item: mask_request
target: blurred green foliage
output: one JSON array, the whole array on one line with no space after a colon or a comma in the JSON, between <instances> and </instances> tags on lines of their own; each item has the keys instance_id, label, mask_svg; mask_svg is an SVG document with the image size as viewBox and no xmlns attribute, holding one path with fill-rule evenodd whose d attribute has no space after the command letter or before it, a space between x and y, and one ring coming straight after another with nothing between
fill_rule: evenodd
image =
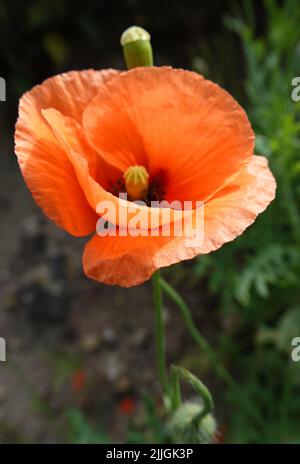
<instances>
[{"instance_id":1,"label":"blurred green foliage","mask_svg":"<svg viewBox=\"0 0 300 464\"><path fill-rule=\"evenodd\" d=\"M111 440L101 426L95 427L89 423L86 417L82 413L79 409L73 408L66 411L66 416L68 424L69 433L68 442L74 444L100 444L111 443Z\"/></svg>"},{"instance_id":2,"label":"blurred green foliage","mask_svg":"<svg viewBox=\"0 0 300 464\"><path fill-rule=\"evenodd\" d=\"M293 336L300 335L300 174L299 165L300 131L300 103L292 100L292 78L300 74L300 46L299 35L300 9L298 1L286 0L281 6L274 0L266 0L264 4L266 19L266 29L258 36L252 2L244 2L243 12L238 16L226 16L225 25L238 34L242 42L246 64L245 88L248 114L256 134L256 153L266 155L277 182L277 193L275 201L241 237L211 255L201 256L192 271L197 280L205 279L209 292L217 298L220 316L234 322L220 335L218 350L224 360L228 359L233 373L237 373L240 385L239 392L229 390L230 413L227 418L227 441L250 443L290 442L299 440L300 434L300 364L291 361L291 343ZM260 421L253 421L240 403L245 396L250 402Z\"/></svg>"}]
</instances>

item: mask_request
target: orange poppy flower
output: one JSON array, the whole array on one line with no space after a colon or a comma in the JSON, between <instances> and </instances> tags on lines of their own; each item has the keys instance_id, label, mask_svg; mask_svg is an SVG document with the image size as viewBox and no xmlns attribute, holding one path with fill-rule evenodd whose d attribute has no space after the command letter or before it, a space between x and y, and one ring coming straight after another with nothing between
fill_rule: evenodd
<instances>
[{"instance_id":1,"label":"orange poppy flower","mask_svg":"<svg viewBox=\"0 0 300 464\"><path fill-rule=\"evenodd\" d=\"M84 236L94 233L93 238L86 245L83 256L83 266L86 276L108 284L116 284L127 287L139 284L148 279L156 269L212 251L241 234L269 204L275 193L275 181L264 157L253 155L254 135L245 112L227 92L196 73L167 67L140 67L122 73L114 70L96 71L74 71L56 76L35 87L21 98L15 136L16 152L23 176L36 201L50 219L74 236ZM204 237L202 242L183 236L120 236L100 236L95 233L99 212L97 204L102 201L111 201L118 211L129 212L133 201L118 198L118 193L126 191L125 173L133 166L142 166L148 198L171 201L204 201ZM147 206L135 206L143 215L154 214L161 218L161 209ZM123 226L118 218L117 227Z\"/></svg>"}]
</instances>

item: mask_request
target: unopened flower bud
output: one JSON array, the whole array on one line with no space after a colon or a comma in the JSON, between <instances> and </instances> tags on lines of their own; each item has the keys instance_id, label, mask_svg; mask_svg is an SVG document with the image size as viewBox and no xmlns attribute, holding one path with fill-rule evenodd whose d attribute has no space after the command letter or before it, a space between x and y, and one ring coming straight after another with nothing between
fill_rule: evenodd
<instances>
[{"instance_id":1,"label":"unopened flower bud","mask_svg":"<svg viewBox=\"0 0 300 464\"><path fill-rule=\"evenodd\" d=\"M144 29L140 27L136 26L132 26L124 31L121 37L120 41L123 48L124 58L128 69L129 69L141 66L153 66L153 58L152 49L150 41L150 34Z\"/></svg>"},{"instance_id":2,"label":"unopened flower bud","mask_svg":"<svg viewBox=\"0 0 300 464\"><path fill-rule=\"evenodd\" d=\"M203 404L196 402L185 402L176 410L168 424L168 429L175 443L193 443L197 444L212 443L216 430L216 421L211 413L207 414L203 418L198 420L197 418L201 413L203 409Z\"/></svg>"}]
</instances>

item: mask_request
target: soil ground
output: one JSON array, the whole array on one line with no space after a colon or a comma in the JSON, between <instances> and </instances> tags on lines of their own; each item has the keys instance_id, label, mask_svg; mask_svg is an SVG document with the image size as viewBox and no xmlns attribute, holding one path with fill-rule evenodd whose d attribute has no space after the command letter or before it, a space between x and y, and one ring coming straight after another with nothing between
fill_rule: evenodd
<instances>
[{"instance_id":1,"label":"soil ground","mask_svg":"<svg viewBox=\"0 0 300 464\"><path fill-rule=\"evenodd\" d=\"M81 263L82 250L86 240L73 238L50 222L35 204L22 179L16 162L12 154L8 157L7 152L13 152L10 146L1 160L4 166L0 180L0 200L2 215L0 226L0 335L5 338L7 345L7 362L0 365L0 442L45 443L69 441L67 411L74 408L80 409L92 424L101 424L112 440L122 441L133 415L138 418L142 411L142 397L146 390L159 399L159 386L156 379L151 283L129 289L106 286L87 279L83 274ZM168 359L173 362L186 358L200 362L177 311L166 303L165 310L168 339ZM194 308L198 308L195 315L201 321L201 303L198 292L194 290L187 297Z\"/></svg>"}]
</instances>

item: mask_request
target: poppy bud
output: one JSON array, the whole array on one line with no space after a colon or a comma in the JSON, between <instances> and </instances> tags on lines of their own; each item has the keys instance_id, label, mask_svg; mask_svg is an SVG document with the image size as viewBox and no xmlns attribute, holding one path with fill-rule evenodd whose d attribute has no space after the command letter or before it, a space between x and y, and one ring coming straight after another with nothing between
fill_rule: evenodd
<instances>
[{"instance_id":1,"label":"poppy bud","mask_svg":"<svg viewBox=\"0 0 300 464\"><path fill-rule=\"evenodd\" d=\"M136 200L141 200L145 199L148 191L149 183L148 179L149 175L145 167L135 165L137 166L131 166L126 170L124 174L125 186L127 192L131 200L135 201Z\"/></svg>"},{"instance_id":2,"label":"poppy bud","mask_svg":"<svg viewBox=\"0 0 300 464\"><path fill-rule=\"evenodd\" d=\"M178 408L169 421L168 428L169 432L175 441L175 443L188 443L203 444L212 442L216 431L216 422L211 412L201 419L198 419L203 409L203 404L196 402L190 402L192 401L184 403Z\"/></svg>"},{"instance_id":3,"label":"poppy bud","mask_svg":"<svg viewBox=\"0 0 300 464\"><path fill-rule=\"evenodd\" d=\"M124 31L121 37L120 42L123 48L123 52L125 61L128 69L129 69L141 66L153 66L153 58L152 49L150 41L150 34L144 29L140 27L136 26L132 26Z\"/></svg>"}]
</instances>

